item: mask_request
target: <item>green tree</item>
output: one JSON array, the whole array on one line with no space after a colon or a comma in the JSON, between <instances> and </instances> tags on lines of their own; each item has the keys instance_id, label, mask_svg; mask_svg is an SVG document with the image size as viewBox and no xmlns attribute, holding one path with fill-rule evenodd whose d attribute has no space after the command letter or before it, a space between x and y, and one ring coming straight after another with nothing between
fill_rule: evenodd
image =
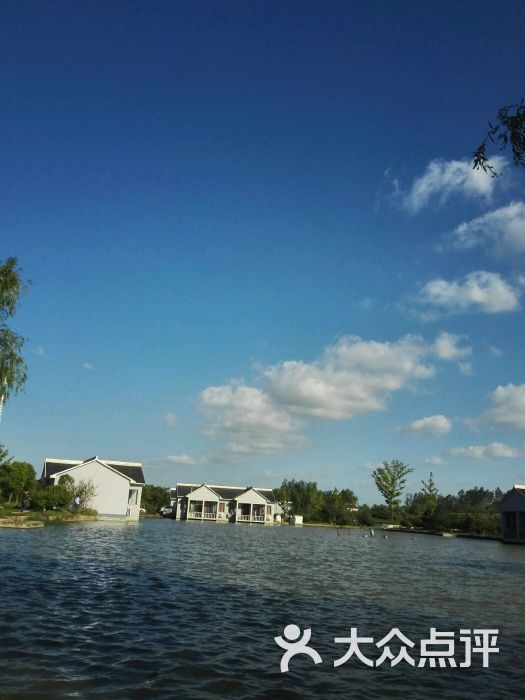
<instances>
[{"instance_id":1,"label":"green tree","mask_svg":"<svg viewBox=\"0 0 525 700\"><path fill-rule=\"evenodd\" d=\"M32 465L27 462L9 460L0 463L0 485L5 497L7 494L9 503L13 501L17 502L22 494L26 491L30 490L34 487L36 478L35 471Z\"/></svg>"},{"instance_id":2,"label":"green tree","mask_svg":"<svg viewBox=\"0 0 525 700\"><path fill-rule=\"evenodd\" d=\"M11 330L7 325L7 320L14 315L21 295L27 290L29 282L24 282L21 275L21 270L17 265L17 259L10 256L0 267L0 420L5 402L9 399L12 394L16 394L25 384L27 377L27 367L21 354L21 350L24 343L24 338Z\"/></svg>"},{"instance_id":3,"label":"green tree","mask_svg":"<svg viewBox=\"0 0 525 700\"><path fill-rule=\"evenodd\" d=\"M308 482L301 480L289 480L285 479L282 484L280 489L277 489L277 498L279 502L284 495L284 500L292 504L290 513L295 514L303 514L305 521L318 521L321 516L321 511L323 504L323 494L318 488L316 482Z\"/></svg>"},{"instance_id":4,"label":"green tree","mask_svg":"<svg viewBox=\"0 0 525 700\"><path fill-rule=\"evenodd\" d=\"M323 493L323 504L321 510L321 516L323 521L331 523L345 524L347 513L343 498L337 488L335 488L331 491L327 491Z\"/></svg>"},{"instance_id":5,"label":"green tree","mask_svg":"<svg viewBox=\"0 0 525 700\"><path fill-rule=\"evenodd\" d=\"M394 515L394 507L398 507L400 503L400 497L404 489L406 482L406 476L413 471L408 465L396 459L389 463L384 461L381 467L376 468L372 474L377 487L384 498L390 510L390 516L393 521Z\"/></svg>"},{"instance_id":6,"label":"green tree","mask_svg":"<svg viewBox=\"0 0 525 700\"><path fill-rule=\"evenodd\" d=\"M33 491L31 495L31 507L35 510L59 509L65 508L71 504L71 496L69 490L63 485L50 486L37 486Z\"/></svg>"},{"instance_id":7,"label":"green tree","mask_svg":"<svg viewBox=\"0 0 525 700\"><path fill-rule=\"evenodd\" d=\"M424 502L427 510L432 514L437 506L439 492L434 481L432 472L430 472L429 478L427 482L422 479L422 493L424 497Z\"/></svg>"},{"instance_id":8,"label":"green tree","mask_svg":"<svg viewBox=\"0 0 525 700\"><path fill-rule=\"evenodd\" d=\"M71 496L71 501L74 496L75 486L75 482L73 477L69 474L63 474L59 479L58 485L65 487L69 492Z\"/></svg>"},{"instance_id":9,"label":"green tree","mask_svg":"<svg viewBox=\"0 0 525 700\"><path fill-rule=\"evenodd\" d=\"M481 143L473 154L473 167L490 173L494 176L498 176L487 154L487 146L489 142L499 145L500 150L504 150L509 144L512 151L514 166L525 168L525 105L523 100L519 103L506 106L500 108L497 114L497 119L494 125L489 122L489 130Z\"/></svg>"},{"instance_id":10,"label":"green tree","mask_svg":"<svg viewBox=\"0 0 525 700\"><path fill-rule=\"evenodd\" d=\"M157 513L163 505L164 506L169 505L170 501L169 493L169 489L161 486L147 484L143 487L142 494L141 504L145 509L147 513Z\"/></svg>"}]
</instances>

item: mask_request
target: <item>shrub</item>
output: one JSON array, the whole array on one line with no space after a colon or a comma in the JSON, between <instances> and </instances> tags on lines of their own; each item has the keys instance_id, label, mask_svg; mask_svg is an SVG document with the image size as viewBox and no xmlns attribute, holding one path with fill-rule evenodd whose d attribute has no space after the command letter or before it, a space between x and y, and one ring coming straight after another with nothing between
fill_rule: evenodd
<instances>
[{"instance_id":1,"label":"shrub","mask_svg":"<svg viewBox=\"0 0 525 700\"><path fill-rule=\"evenodd\" d=\"M69 490L64 486L59 485L53 486L39 487L33 491L31 502L31 507L36 510L58 509L67 507L71 502L71 496Z\"/></svg>"}]
</instances>

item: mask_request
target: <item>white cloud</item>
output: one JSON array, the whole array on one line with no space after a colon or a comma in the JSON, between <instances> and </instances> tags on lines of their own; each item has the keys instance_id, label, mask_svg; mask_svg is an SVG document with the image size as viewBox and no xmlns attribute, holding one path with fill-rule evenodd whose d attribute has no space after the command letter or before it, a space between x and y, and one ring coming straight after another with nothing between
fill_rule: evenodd
<instances>
[{"instance_id":1,"label":"white cloud","mask_svg":"<svg viewBox=\"0 0 525 700\"><path fill-rule=\"evenodd\" d=\"M490 395L490 402L491 406L481 419L483 422L487 422L492 425L522 429L525 429L525 384L517 385L511 383L504 386L498 386L494 392Z\"/></svg>"},{"instance_id":2,"label":"white cloud","mask_svg":"<svg viewBox=\"0 0 525 700\"><path fill-rule=\"evenodd\" d=\"M459 225L449 236L452 247L462 250L469 250L476 247L480 247L497 256L520 254L525 252L525 202L517 201Z\"/></svg>"},{"instance_id":3,"label":"white cloud","mask_svg":"<svg viewBox=\"0 0 525 700\"><path fill-rule=\"evenodd\" d=\"M207 456L208 461L218 460L229 461L236 461L255 454L269 454L299 447L305 444L305 439L301 433L301 424L284 410L274 404L269 396L260 389L240 384L232 384L210 387L201 392L199 406L208 419L207 435L226 438L227 442L225 446Z\"/></svg>"},{"instance_id":4,"label":"white cloud","mask_svg":"<svg viewBox=\"0 0 525 700\"><path fill-rule=\"evenodd\" d=\"M176 427L178 420L176 414L170 412L165 414L164 418L164 422L167 428L172 428Z\"/></svg>"},{"instance_id":5,"label":"white cloud","mask_svg":"<svg viewBox=\"0 0 525 700\"><path fill-rule=\"evenodd\" d=\"M446 463L443 459L438 456L431 456L433 457L425 458L425 461L424 459L425 464L432 465L432 466L445 465Z\"/></svg>"},{"instance_id":6,"label":"white cloud","mask_svg":"<svg viewBox=\"0 0 525 700\"><path fill-rule=\"evenodd\" d=\"M402 204L411 214L416 214L433 200L437 200L439 204L443 204L453 194L460 194L473 198L480 198L489 202L498 180L480 170L473 170L470 160L456 160L448 161L437 159L429 163L424 174L414 180L409 191L402 194ZM499 171L505 162L502 157L496 157L494 165Z\"/></svg>"},{"instance_id":7,"label":"white cloud","mask_svg":"<svg viewBox=\"0 0 525 700\"><path fill-rule=\"evenodd\" d=\"M434 279L424 285L421 291L419 301L438 308L445 312L455 313L473 310L489 313L515 311L519 309L519 291L507 283L499 274L485 271L478 271L467 274L463 280L457 281L449 281L442 279Z\"/></svg>"},{"instance_id":8,"label":"white cloud","mask_svg":"<svg viewBox=\"0 0 525 700\"><path fill-rule=\"evenodd\" d=\"M517 458L523 456L523 452L515 448L500 442L494 442L487 445L476 445L465 447L455 447L451 449L451 456L472 459L484 459Z\"/></svg>"},{"instance_id":9,"label":"white cloud","mask_svg":"<svg viewBox=\"0 0 525 700\"><path fill-rule=\"evenodd\" d=\"M182 454L180 455L170 455L167 457L168 461L175 464L184 465L195 465L199 462L187 454Z\"/></svg>"},{"instance_id":10,"label":"white cloud","mask_svg":"<svg viewBox=\"0 0 525 700\"><path fill-rule=\"evenodd\" d=\"M337 344L327 348L319 360L311 363L300 361L287 361L269 368L264 372L268 385L268 392L276 402L292 413L331 420L347 419L367 412L384 410L392 393L409 387L415 382L433 377L435 369L424 363L424 359L433 350L418 336L406 336L393 343L385 342L367 341L355 336L343 337Z\"/></svg>"},{"instance_id":11,"label":"white cloud","mask_svg":"<svg viewBox=\"0 0 525 700\"><path fill-rule=\"evenodd\" d=\"M473 370L472 365L470 362L458 362L458 367L460 371L463 375L470 376L473 374Z\"/></svg>"},{"instance_id":12,"label":"white cloud","mask_svg":"<svg viewBox=\"0 0 525 700\"><path fill-rule=\"evenodd\" d=\"M434 346L435 353L440 358L446 360L456 360L471 355L472 351L472 348L467 346L459 347L459 343L468 336L456 335L445 332L441 332L436 339Z\"/></svg>"},{"instance_id":13,"label":"white cloud","mask_svg":"<svg viewBox=\"0 0 525 700\"><path fill-rule=\"evenodd\" d=\"M87 362L82 364L82 366L85 370L90 371L94 370L94 366L91 363Z\"/></svg>"},{"instance_id":14,"label":"white cloud","mask_svg":"<svg viewBox=\"0 0 525 700\"><path fill-rule=\"evenodd\" d=\"M44 348L40 346L37 346L35 352L39 355L43 355L44 353Z\"/></svg>"},{"instance_id":15,"label":"white cloud","mask_svg":"<svg viewBox=\"0 0 525 700\"><path fill-rule=\"evenodd\" d=\"M441 414L425 417L414 421L404 428L402 432L414 434L422 434L434 436L441 436L450 432L452 425L451 421L445 416Z\"/></svg>"},{"instance_id":16,"label":"white cloud","mask_svg":"<svg viewBox=\"0 0 525 700\"><path fill-rule=\"evenodd\" d=\"M205 434L218 440L218 447L202 457L209 463L220 461L228 463L239 461L253 455L271 454L301 447L307 443L303 433L304 425L295 416L334 421L346 420L368 412L385 410L393 392L411 389L435 376L435 367L429 363L430 359L455 359L468 353L471 349L457 346L462 336L449 336L446 343L442 333L440 342L426 342L419 336L407 335L393 342L368 341L355 336L342 337L336 344L327 347L318 359L311 362L299 360L286 361L260 370L256 387L237 382L205 388L199 396L199 407L206 419ZM434 431L444 431L443 425L434 424Z\"/></svg>"}]
</instances>

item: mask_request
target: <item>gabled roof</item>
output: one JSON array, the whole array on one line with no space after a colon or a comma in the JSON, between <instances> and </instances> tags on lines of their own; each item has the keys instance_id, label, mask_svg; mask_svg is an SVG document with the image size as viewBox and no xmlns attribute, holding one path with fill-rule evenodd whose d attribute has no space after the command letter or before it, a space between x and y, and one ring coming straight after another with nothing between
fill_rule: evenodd
<instances>
[{"instance_id":1,"label":"gabled roof","mask_svg":"<svg viewBox=\"0 0 525 700\"><path fill-rule=\"evenodd\" d=\"M184 497L204 485L218 495L222 500L229 501L234 500L251 489L253 487L228 486L207 484L194 484L178 483L175 488L171 490L174 498L175 492L178 497ZM253 490L268 501L272 503L276 502L272 489L262 488L253 488Z\"/></svg>"},{"instance_id":2,"label":"gabled roof","mask_svg":"<svg viewBox=\"0 0 525 700\"><path fill-rule=\"evenodd\" d=\"M145 479L141 463L133 462L126 462L101 459L97 457L92 457L85 460L69 460L53 458L46 458L44 464L41 479L46 480L58 473L79 465L95 460L107 465L124 476L139 484L145 484Z\"/></svg>"}]
</instances>

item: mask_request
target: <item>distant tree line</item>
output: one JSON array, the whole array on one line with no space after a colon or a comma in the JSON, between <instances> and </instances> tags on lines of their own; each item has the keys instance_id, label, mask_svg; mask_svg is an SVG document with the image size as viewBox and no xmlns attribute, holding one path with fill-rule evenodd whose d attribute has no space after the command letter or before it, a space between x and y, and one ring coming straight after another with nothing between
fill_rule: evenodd
<instances>
[{"instance_id":1,"label":"distant tree line","mask_svg":"<svg viewBox=\"0 0 525 700\"><path fill-rule=\"evenodd\" d=\"M324 522L339 525L347 525L353 523L354 510L357 506L357 497L351 489L333 490L323 491L319 489L316 482L308 482L301 480L289 480L285 479L280 487L274 490L274 495L281 506L286 517L293 514L299 514L303 515L305 522Z\"/></svg>"}]
</instances>

